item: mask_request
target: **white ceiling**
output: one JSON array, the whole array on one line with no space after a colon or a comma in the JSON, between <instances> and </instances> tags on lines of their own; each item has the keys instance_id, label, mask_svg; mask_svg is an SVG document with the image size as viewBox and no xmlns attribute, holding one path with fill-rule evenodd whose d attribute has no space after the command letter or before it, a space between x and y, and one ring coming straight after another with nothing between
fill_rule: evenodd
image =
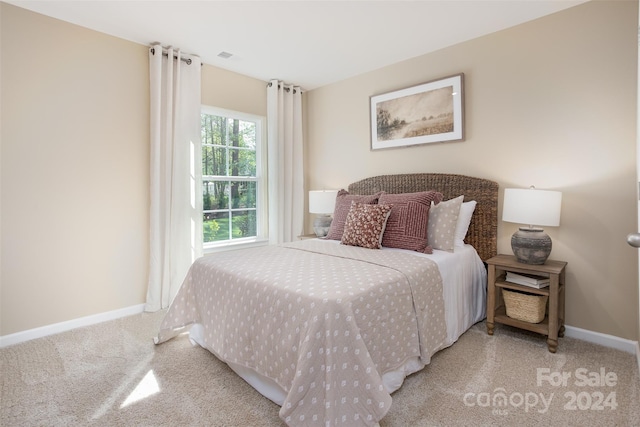
<instances>
[{"instance_id":1,"label":"white ceiling","mask_svg":"<svg viewBox=\"0 0 640 427\"><path fill-rule=\"evenodd\" d=\"M205 63L266 81L275 78L299 85L308 90L338 81L544 16L581 3L586 0L452 0L406 1L398 0L376 1L239 1L107 1L85 0L66 1L52 0L40 1L4 0L14 5L128 40L146 45L156 42L181 48L183 52L199 55ZM233 53L232 57L226 60L216 56L223 51Z\"/></svg>"}]
</instances>

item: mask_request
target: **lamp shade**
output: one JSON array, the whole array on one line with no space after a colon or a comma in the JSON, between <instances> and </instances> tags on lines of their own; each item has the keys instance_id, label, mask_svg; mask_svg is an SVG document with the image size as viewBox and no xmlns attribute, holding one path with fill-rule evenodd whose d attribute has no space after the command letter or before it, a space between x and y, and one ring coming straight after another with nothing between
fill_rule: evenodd
<instances>
[{"instance_id":1,"label":"lamp shade","mask_svg":"<svg viewBox=\"0 0 640 427\"><path fill-rule=\"evenodd\" d=\"M313 191L309 191L309 212L316 214L333 214L335 206L338 190L315 190Z\"/></svg>"},{"instance_id":2,"label":"lamp shade","mask_svg":"<svg viewBox=\"0 0 640 427\"><path fill-rule=\"evenodd\" d=\"M560 221L562 192L557 191L539 190L534 188L526 189L520 189L506 188L504 194L503 213L502 220L508 222L540 226L560 226Z\"/></svg>"}]
</instances>

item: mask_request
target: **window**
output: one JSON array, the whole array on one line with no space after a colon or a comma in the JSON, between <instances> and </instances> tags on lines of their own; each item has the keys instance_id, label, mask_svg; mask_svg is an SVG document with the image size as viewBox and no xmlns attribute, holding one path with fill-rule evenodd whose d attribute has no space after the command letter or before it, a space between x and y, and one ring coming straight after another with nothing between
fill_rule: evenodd
<instances>
[{"instance_id":1,"label":"window","mask_svg":"<svg viewBox=\"0 0 640 427\"><path fill-rule=\"evenodd\" d=\"M251 242L266 238L265 231L267 204L264 194L266 187L262 173L264 160L263 155L263 118L255 116L203 106L201 116L203 219L203 244L205 249L232 243Z\"/></svg>"}]
</instances>

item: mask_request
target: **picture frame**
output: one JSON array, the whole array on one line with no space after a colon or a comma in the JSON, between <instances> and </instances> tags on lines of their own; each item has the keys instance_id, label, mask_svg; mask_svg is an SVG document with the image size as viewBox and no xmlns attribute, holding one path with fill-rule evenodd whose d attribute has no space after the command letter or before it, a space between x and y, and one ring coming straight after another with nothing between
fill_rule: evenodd
<instances>
[{"instance_id":1,"label":"picture frame","mask_svg":"<svg viewBox=\"0 0 640 427\"><path fill-rule=\"evenodd\" d=\"M371 137L371 150L401 147L440 142L464 140L464 73L454 75L411 87L370 97Z\"/></svg>"}]
</instances>

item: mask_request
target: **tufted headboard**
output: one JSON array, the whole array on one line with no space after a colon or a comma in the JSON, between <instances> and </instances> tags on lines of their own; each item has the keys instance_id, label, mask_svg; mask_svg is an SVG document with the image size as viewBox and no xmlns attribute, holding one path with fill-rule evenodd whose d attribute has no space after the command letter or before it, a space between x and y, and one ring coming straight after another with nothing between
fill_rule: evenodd
<instances>
[{"instance_id":1,"label":"tufted headboard","mask_svg":"<svg viewBox=\"0 0 640 427\"><path fill-rule=\"evenodd\" d=\"M368 178L352 183L347 187L350 194L367 195L382 191L393 194L435 190L441 192L444 196L443 200L448 200L464 194L464 201L476 200L477 204L471 221L465 242L474 246L480 257L483 261L497 255L498 188L498 184L490 180L462 175L434 173L417 173L413 174L383 175Z\"/></svg>"}]
</instances>

